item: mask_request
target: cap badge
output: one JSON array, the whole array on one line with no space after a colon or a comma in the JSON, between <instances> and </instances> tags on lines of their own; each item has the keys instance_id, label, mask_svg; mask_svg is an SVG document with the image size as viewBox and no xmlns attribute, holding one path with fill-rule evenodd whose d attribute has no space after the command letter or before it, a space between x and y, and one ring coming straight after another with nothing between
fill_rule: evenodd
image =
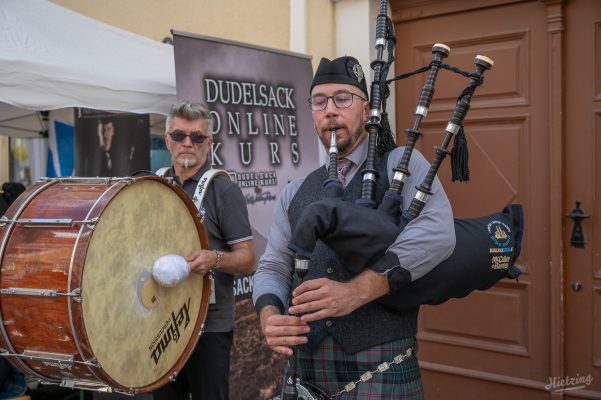
<instances>
[{"instance_id":1,"label":"cap badge","mask_svg":"<svg viewBox=\"0 0 601 400\"><path fill-rule=\"evenodd\" d=\"M358 82L360 82L363 80L364 76L362 69L360 64L355 64L352 68L353 73L355 76Z\"/></svg>"}]
</instances>

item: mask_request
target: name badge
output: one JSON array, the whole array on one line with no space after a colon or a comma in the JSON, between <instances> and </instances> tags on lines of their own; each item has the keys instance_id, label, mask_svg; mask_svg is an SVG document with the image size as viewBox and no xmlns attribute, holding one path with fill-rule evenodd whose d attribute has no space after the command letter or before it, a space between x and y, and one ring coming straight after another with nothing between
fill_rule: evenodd
<instances>
[{"instance_id":1,"label":"name badge","mask_svg":"<svg viewBox=\"0 0 601 400\"><path fill-rule=\"evenodd\" d=\"M215 280L213 274L213 273L211 270L210 277L211 288L210 295L210 299L209 303L212 304L216 304L215 284Z\"/></svg>"}]
</instances>

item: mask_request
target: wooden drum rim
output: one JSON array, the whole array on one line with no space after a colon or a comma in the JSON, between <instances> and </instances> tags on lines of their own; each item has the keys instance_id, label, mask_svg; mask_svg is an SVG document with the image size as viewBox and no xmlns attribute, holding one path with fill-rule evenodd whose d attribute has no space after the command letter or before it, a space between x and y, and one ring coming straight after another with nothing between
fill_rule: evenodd
<instances>
[{"instance_id":1,"label":"wooden drum rim","mask_svg":"<svg viewBox=\"0 0 601 400\"><path fill-rule=\"evenodd\" d=\"M41 184L37 187L33 186L25 191L7 210L4 215L4 218L15 209L16 209L11 216L12 220L18 218L24 211L29 204L38 194L42 192L50 186L56 183L55 181L49 181ZM1 307L0 309L0 333L2 337L2 340L10 353L17 353L6 330ZM10 224L5 227L0 244L0 266L4 255L5 249L14 226L14 224ZM9 360L20 365L23 370L28 371L32 376L36 376L41 379L46 379L48 378L40 374L23 361L21 358L10 357Z\"/></svg>"}]
</instances>

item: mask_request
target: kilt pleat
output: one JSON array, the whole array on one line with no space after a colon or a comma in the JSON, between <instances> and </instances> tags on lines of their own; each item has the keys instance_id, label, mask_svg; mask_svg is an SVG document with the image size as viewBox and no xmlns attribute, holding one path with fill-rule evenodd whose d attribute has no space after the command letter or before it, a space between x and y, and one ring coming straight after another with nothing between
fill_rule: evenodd
<instances>
[{"instance_id":1,"label":"kilt pleat","mask_svg":"<svg viewBox=\"0 0 601 400\"><path fill-rule=\"evenodd\" d=\"M404 338L375 346L353 354L346 354L341 346L328 334L313 353L299 351L300 375L302 380L313 384L331 396L343 389L349 382L359 380L361 375L368 371L374 371L384 361L391 362L396 355L405 354L408 348L415 346L415 337ZM390 368L382 373L376 372L369 381L358 383L355 389L336 398L342 400L358 400L379 399L402 400L419 400L424 398L422 382L417 358L414 354L399 364L391 364Z\"/></svg>"}]
</instances>

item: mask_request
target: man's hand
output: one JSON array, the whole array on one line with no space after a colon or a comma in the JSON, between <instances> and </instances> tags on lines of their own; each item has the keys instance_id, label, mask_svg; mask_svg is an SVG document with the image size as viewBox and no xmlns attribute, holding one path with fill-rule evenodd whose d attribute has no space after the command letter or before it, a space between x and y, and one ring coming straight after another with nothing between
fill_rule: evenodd
<instances>
[{"instance_id":1,"label":"man's hand","mask_svg":"<svg viewBox=\"0 0 601 400\"><path fill-rule=\"evenodd\" d=\"M320 320L324 318L346 316L358 308L379 297L389 292L387 278L367 268L350 282L339 282L324 278L315 279L304 282L294 290L292 302L293 306L289 310L289 314L303 314L300 319L306 322Z\"/></svg>"},{"instance_id":2,"label":"man's hand","mask_svg":"<svg viewBox=\"0 0 601 400\"><path fill-rule=\"evenodd\" d=\"M216 259L216 253L212 250L195 250L186 257L186 261L189 263L191 271L199 274L204 275L208 273L215 265Z\"/></svg>"},{"instance_id":3,"label":"man's hand","mask_svg":"<svg viewBox=\"0 0 601 400\"><path fill-rule=\"evenodd\" d=\"M253 244L252 239L230 245L231 252L221 251L223 257L217 266L217 257L214 250L196 250L189 254L186 259L190 265L191 271L203 275L207 274L214 266L219 271L230 274L248 274L254 272L255 262L255 254L253 248Z\"/></svg>"},{"instance_id":4,"label":"man's hand","mask_svg":"<svg viewBox=\"0 0 601 400\"><path fill-rule=\"evenodd\" d=\"M319 320L323 318L344 316L349 314L362 305L359 300L356 292L354 293L353 285L349 282L343 283L330 280L326 278L319 278L302 283L293 293L292 307L288 310L290 314L303 314L300 319L307 322Z\"/></svg>"},{"instance_id":5,"label":"man's hand","mask_svg":"<svg viewBox=\"0 0 601 400\"><path fill-rule=\"evenodd\" d=\"M307 343L307 338L299 335L310 332L309 326L298 317L286 315L281 315L279 309L273 306L266 306L261 311L260 315L261 327L264 335L269 346L273 351L289 356L293 355L292 346L298 345Z\"/></svg>"}]
</instances>

